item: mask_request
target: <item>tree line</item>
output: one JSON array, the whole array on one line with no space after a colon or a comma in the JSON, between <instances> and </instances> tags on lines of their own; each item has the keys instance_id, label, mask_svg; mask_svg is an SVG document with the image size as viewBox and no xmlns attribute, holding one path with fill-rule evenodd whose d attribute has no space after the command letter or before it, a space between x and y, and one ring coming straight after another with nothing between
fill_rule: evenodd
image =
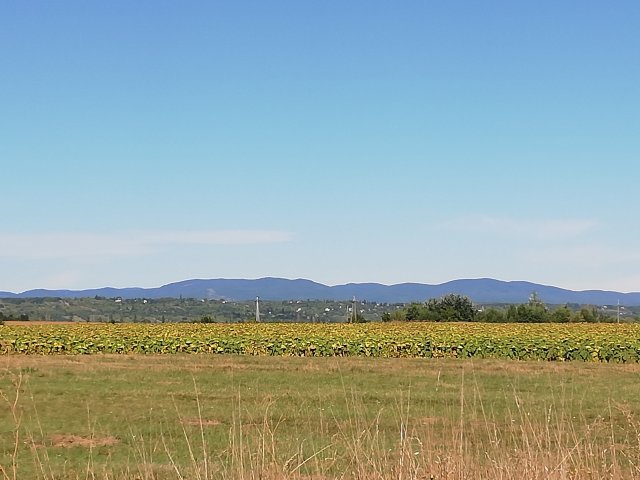
<instances>
[{"instance_id":1,"label":"tree line","mask_svg":"<svg viewBox=\"0 0 640 480\"><path fill-rule=\"evenodd\" d=\"M604 313L595 306L583 306L573 310L566 305L561 306L551 309L542 301L534 291L526 304L512 304L505 308L488 307L477 309L468 297L456 294L450 294L440 298L430 299L423 303L414 303L390 313L386 312L382 316L382 321L437 321L450 322L455 321L501 323L556 323L587 322L592 323L612 321L612 317Z\"/></svg>"},{"instance_id":2,"label":"tree line","mask_svg":"<svg viewBox=\"0 0 640 480\"><path fill-rule=\"evenodd\" d=\"M14 321L18 320L21 321L28 321L30 317L26 314L18 314L8 313L6 314L2 312L0 312L0 324L3 324L5 320L6 321Z\"/></svg>"}]
</instances>

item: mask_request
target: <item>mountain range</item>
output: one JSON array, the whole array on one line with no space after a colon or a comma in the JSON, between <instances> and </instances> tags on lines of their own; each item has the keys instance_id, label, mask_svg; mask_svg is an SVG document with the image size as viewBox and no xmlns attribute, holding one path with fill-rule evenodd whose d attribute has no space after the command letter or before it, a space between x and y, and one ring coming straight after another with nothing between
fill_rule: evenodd
<instances>
[{"instance_id":1,"label":"mountain range","mask_svg":"<svg viewBox=\"0 0 640 480\"><path fill-rule=\"evenodd\" d=\"M54 290L36 289L20 293L0 292L0 298L19 298L52 297L75 298L100 296L110 298L114 297L129 298L187 298L241 300L249 300L258 297L265 300L346 300L355 297L360 300L390 303L420 302L452 293L466 295L476 303L484 304L501 303L525 303L533 291L547 304L571 303L601 305L616 305L635 306L640 305L640 292L626 293L598 290L575 291L523 281L504 281L487 278L455 280L440 284L404 283L392 285L373 283L353 283L330 286L304 279L267 278L258 279L190 279L153 288L114 288L110 287L82 290Z\"/></svg>"}]
</instances>

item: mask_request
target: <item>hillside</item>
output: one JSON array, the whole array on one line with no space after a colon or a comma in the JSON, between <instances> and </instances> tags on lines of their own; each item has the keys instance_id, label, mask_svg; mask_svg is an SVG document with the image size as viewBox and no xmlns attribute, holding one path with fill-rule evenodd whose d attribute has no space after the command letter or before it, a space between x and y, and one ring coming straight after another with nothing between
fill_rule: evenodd
<instances>
[{"instance_id":1,"label":"hillside","mask_svg":"<svg viewBox=\"0 0 640 480\"><path fill-rule=\"evenodd\" d=\"M640 292L626 293L597 290L575 291L523 281L503 281L485 278L479 279L462 279L434 285L417 283L386 285L375 283L354 283L330 286L304 279L263 278L253 280L247 279L193 279L172 283L154 288L103 288L83 290L54 290L36 289L20 293L0 292L0 298L24 298L47 297L76 298L88 297L157 298L180 298L249 300L258 296L265 300L343 300L355 297L360 300L390 303L405 303L438 297L451 293L466 295L477 303L524 303L534 290L546 303L553 304L575 303L579 304L614 305L619 301L621 305L630 306L640 305Z\"/></svg>"}]
</instances>

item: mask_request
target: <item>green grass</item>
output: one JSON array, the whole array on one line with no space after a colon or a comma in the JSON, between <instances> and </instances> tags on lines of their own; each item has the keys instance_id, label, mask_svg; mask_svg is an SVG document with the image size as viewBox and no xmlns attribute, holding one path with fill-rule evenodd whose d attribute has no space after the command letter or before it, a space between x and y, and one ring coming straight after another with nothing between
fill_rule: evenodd
<instances>
[{"instance_id":1,"label":"green grass","mask_svg":"<svg viewBox=\"0 0 640 480\"><path fill-rule=\"evenodd\" d=\"M218 478L440 478L640 478L640 421L635 416L640 410L640 365L518 362L487 360L247 357L195 355L149 356L95 356L79 357L10 356L0 359L0 463L5 473L0 478L14 478L102 478L125 479Z\"/></svg>"}]
</instances>

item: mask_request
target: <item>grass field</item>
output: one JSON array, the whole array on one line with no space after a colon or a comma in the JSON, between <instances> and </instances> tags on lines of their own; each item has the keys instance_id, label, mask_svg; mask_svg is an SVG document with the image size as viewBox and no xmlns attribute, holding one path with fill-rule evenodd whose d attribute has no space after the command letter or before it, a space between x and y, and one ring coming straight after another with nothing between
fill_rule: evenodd
<instances>
[{"instance_id":1,"label":"grass field","mask_svg":"<svg viewBox=\"0 0 640 480\"><path fill-rule=\"evenodd\" d=\"M178 354L174 355L0 356L0 479L131 479L288 478L338 478L531 479L640 478L640 366L576 362L564 363L458 359L313 358Z\"/></svg>"}]
</instances>

